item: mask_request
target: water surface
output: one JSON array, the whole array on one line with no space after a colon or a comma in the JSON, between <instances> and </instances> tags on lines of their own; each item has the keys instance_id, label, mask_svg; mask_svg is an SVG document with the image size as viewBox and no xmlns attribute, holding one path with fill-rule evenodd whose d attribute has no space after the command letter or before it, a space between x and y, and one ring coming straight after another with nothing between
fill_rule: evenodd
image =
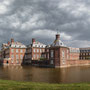
<instances>
[{"instance_id":1,"label":"water surface","mask_svg":"<svg viewBox=\"0 0 90 90\"><path fill-rule=\"evenodd\" d=\"M9 80L24 81L40 82L56 83L75 83L86 82L90 82L90 66L73 67L65 68L59 69L61 68L55 68L57 69L53 68L43 68L28 66L8 66L4 67L0 67L0 79Z\"/></svg>"}]
</instances>

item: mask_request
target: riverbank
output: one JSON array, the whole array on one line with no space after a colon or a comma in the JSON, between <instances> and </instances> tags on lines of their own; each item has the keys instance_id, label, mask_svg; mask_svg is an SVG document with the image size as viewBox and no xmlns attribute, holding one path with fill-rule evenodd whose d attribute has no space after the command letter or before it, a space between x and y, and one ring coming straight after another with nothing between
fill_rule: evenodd
<instances>
[{"instance_id":1,"label":"riverbank","mask_svg":"<svg viewBox=\"0 0 90 90\"><path fill-rule=\"evenodd\" d=\"M28 82L20 82L14 81L4 80L0 80L0 90L90 90L90 83L86 83L74 84L56 84L42 83Z\"/></svg>"}]
</instances>

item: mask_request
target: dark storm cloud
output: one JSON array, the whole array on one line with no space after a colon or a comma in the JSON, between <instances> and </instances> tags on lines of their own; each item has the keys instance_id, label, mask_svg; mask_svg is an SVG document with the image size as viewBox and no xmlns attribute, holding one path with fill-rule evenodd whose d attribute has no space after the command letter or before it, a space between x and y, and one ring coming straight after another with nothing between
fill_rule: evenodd
<instances>
[{"instance_id":1,"label":"dark storm cloud","mask_svg":"<svg viewBox=\"0 0 90 90\"><path fill-rule=\"evenodd\" d=\"M3 44L1 43L8 41L12 37L16 38L14 39L20 41L26 44L29 44L31 41L32 37L34 37L38 40L42 42L47 44L51 44L53 41L55 37L57 27L60 31L61 35L61 40L63 40L65 44L66 44L69 46L79 47L86 46L90 46L90 34L89 36L90 30L90 9L90 1L88 0L0 0L0 38L1 38L0 43Z\"/></svg>"}]
</instances>

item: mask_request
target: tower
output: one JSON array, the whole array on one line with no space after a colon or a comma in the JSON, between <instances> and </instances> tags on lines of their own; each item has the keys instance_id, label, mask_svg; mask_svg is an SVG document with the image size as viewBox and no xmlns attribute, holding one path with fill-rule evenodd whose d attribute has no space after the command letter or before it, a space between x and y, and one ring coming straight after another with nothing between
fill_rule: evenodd
<instances>
[{"instance_id":1,"label":"tower","mask_svg":"<svg viewBox=\"0 0 90 90\"><path fill-rule=\"evenodd\" d=\"M66 66L66 62L68 58L69 52L68 53L69 50L70 49L65 46L67 45L64 45L62 41L60 39L60 34L58 33L57 32L56 37L53 43L52 43L50 48L49 49L49 55L50 61L50 65L54 67L61 67Z\"/></svg>"}]
</instances>

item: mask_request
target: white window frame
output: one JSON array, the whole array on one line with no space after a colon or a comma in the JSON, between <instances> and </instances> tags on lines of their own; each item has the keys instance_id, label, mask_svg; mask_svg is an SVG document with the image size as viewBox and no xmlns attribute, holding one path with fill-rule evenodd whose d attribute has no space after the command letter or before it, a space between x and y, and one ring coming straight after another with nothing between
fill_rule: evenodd
<instances>
[{"instance_id":1,"label":"white window frame","mask_svg":"<svg viewBox=\"0 0 90 90\"><path fill-rule=\"evenodd\" d=\"M55 51L51 50L51 58L55 57L54 56L54 52Z\"/></svg>"},{"instance_id":2,"label":"white window frame","mask_svg":"<svg viewBox=\"0 0 90 90\"><path fill-rule=\"evenodd\" d=\"M39 49L37 49L37 54L39 51Z\"/></svg>"},{"instance_id":3,"label":"white window frame","mask_svg":"<svg viewBox=\"0 0 90 90\"><path fill-rule=\"evenodd\" d=\"M23 53L23 49L20 49L20 53Z\"/></svg>"},{"instance_id":4,"label":"white window frame","mask_svg":"<svg viewBox=\"0 0 90 90\"><path fill-rule=\"evenodd\" d=\"M16 51L17 54L19 52L17 48Z\"/></svg>"},{"instance_id":5,"label":"white window frame","mask_svg":"<svg viewBox=\"0 0 90 90\"><path fill-rule=\"evenodd\" d=\"M19 55L16 55L16 59L19 59Z\"/></svg>"},{"instance_id":6,"label":"white window frame","mask_svg":"<svg viewBox=\"0 0 90 90\"><path fill-rule=\"evenodd\" d=\"M36 52L36 49L33 49L33 52Z\"/></svg>"},{"instance_id":7,"label":"white window frame","mask_svg":"<svg viewBox=\"0 0 90 90\"><path fill-rule=\"evenodd\" d=\"M11 55L11 59L14 59L14 55Z\"/></svg>"},{"instance_id":8,"label":"white window frame","mask_svg":"<svg viewBox=\"0 0 90 90\"><path fill-rule=\"evenodd\" d=\"M23 59L23 55L20 55L20 59Z\"/></svg>"}]
</instances>

